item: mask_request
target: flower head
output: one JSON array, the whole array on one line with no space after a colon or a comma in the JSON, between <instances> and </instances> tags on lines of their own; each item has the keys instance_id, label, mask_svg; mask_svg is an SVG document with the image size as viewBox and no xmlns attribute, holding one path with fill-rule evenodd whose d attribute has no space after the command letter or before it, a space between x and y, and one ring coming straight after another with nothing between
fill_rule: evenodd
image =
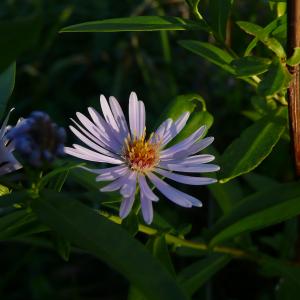
<instances>
[{"instance_id":1,"label":"flower head","mask_svg":"<svg viewBox=\"0 0 300 300\"><path fill-rule=\"evenodd\" d=\"M8 114L3 123L0 130L0 175L3 175L19 169L22 167L21 165L12 154L14 147L13 143L7 138L7 132L9 128L7 125L10 113L11 113L13 109L12 108Z\"/></svg>"},{"instance_id":2,"label":"flower head","mask_svg":"<svg viewBox=\"0 0 300 300\"><path fill-rule=\"evenodd\" d=\"M33 111L28 118L20 120L16 126L9 130L7 135L14 143L16 151L24 161L35 167L40 167L53 161L57 157L64 155L64 146L66 135L64 128L58 126L57 124L53 123L48 114L40 111Z\"/></svg>"},{"instance_id":3,"label":"flower head","mask_svg":"<svg viewBox=\"0 0 300 300\"><path fill-rule=\"evenodd\" d=\"M171 186L161 178L165 177L174 181L191 185L204 185L216 182L214 178L200 177L181 174L186 173L213 172L219 170L219 166L207 163L214 160L214 156L206 154L196 154L213 142L213 137L202 138L206 126L202 126L187 138L176 144L166 148L167 144L183 129L189 117L189 113L185 112L175 121L168 119L162 123L156 131L146 138L145 115L145 107L143 102L138 100L136 94L132 91L129 101L129 128L123 112L117 100L113 97L109 97L109 104L103 95L100 96L100 103L104 118L94 109L90 107L88 109L91 119L78 112L77 116L80 122L73 121L77 128L70 126L71 130L80 140L86 144L89 148L74 144L73 148L65 147L66 153L85 160L112 164L116 166L100 169L86 169L97 174L96 181L113 181L100 190L104 192L119 190L123 198L121 204L119 215L123 219L129 214L134 203L137 185L139 186L142 212L145 222L151 224L153 217L152 201L159 200L150 187L149 182L161 192L166 198L183 207L202 206L201 201Z\"/></svg>"}]
</instances>

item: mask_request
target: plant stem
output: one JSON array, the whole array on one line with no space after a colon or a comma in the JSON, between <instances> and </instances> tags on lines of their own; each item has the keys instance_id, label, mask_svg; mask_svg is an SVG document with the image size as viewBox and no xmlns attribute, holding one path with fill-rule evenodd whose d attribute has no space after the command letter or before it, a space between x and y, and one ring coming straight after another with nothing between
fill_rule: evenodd
<instances>
[{"instance_id":1,"label":"plant stem","mask_svg":"<svg viewBox=\"0 0 300 300\"><path fill-rule=\"evenodd\" d=\"M166 243L174 245L177 247L183 247L202 251L206 252L210 252L230 255L236 258L245 259L253 261L260 264L261 258L259 256L243 250L241 249L223 246L219 246L211 247L207 244L202 242L198 242L187 240L183 238L175 236L171 234L165 234ZM151 236L159 234L159 231L156 229L145 225L139 224L138 228L139 232L146 234ZM123 220L119 217L114 215L102 210L97 212L113 222L117 224L121 224Z\"/></svg>"},{"instance_id":2,"label":"plant stem","mask_svg":"<svg viewBox=\"0 0 300 300\"><path fill-rule=\"evenodd\" d=\"M290 126L292 141L296 175L300 177L300 69L299 65L295 65L297 66L290 67L289 70L292 75L293 76L288 89L289 114L290 116ZM300 0L287 0L288 29L287 27L288 33L287 50L288 56L292 56L295 47L300 47Z\"/></svg>"}]
</instances>

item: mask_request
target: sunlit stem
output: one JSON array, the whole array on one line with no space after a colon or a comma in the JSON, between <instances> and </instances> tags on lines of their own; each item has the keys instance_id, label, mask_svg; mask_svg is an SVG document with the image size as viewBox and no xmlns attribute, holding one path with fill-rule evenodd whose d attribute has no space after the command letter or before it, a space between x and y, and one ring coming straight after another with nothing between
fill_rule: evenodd
<instances>
[{"instance_id":1,"label":"sunlit stem","mask_svg":"<svg viewBox=\"0 0 300 300\"><path fill-rule=\"evenodd\" d=\"M170 233L165 234L166 242L169 244L175 245L177 247L183 247L202 251L206 252L210 252L223 254L227 254L237 258L245 259L254 261L258 263L260 262L260 257L256 256L251 253L236 248L221 246L217 246L210 248L208 244L201 242L197 242L186 240L180 237L175 236ZM146 234L150 236L158 235L159 231L151 227L145 225L139 224L138 227L139 232ZM101 210L99 214L105 217L113 222L117 224L121 224L122 220L120 217L113 215Z\"/></svg>"}]
</instances>

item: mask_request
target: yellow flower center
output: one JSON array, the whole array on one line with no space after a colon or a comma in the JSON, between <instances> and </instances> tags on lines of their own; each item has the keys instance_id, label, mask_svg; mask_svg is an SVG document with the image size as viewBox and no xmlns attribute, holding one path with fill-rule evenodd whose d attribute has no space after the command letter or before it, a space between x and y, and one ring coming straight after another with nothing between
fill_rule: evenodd
<instances>
[{"instance_id":1,"label":"yellow flower center","mask_svg":"<svg viewBox=\"0 0 300 300\"><path fill-rule=\"evenodd\" d=\"M150 171L153 167L157 165L159 160L159 144L151 142L151 136L146 142L145 137L145 133L140 139L135 138L133 139L129 136L125 139L125 143L123 151L123 156L132 170L145 173L145 172Z\"/></svg>"}]
</instances>

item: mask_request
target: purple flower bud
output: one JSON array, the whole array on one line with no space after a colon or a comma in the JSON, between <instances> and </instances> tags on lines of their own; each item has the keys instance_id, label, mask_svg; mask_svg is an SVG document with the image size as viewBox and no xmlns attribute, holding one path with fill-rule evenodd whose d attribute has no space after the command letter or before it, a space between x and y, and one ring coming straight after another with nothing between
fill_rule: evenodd
<instances>
[{"instance_id":1,"label":"purple flower bud","mask_svg":"<svg viewBox=\"0 0 300 300\"><path fill-rule=\"evenodd\" d=\"M66 138L65 129L52 122L52 121L48 114L40 111L33 111L29 117L18 122L19 123L7 133L7 138L11 140L14 144L16 153L19 153L23 161L35 167L41 167L45 164L51 163L55 158L64 154L64 143Z\"/></svg>"}]
</instances>

